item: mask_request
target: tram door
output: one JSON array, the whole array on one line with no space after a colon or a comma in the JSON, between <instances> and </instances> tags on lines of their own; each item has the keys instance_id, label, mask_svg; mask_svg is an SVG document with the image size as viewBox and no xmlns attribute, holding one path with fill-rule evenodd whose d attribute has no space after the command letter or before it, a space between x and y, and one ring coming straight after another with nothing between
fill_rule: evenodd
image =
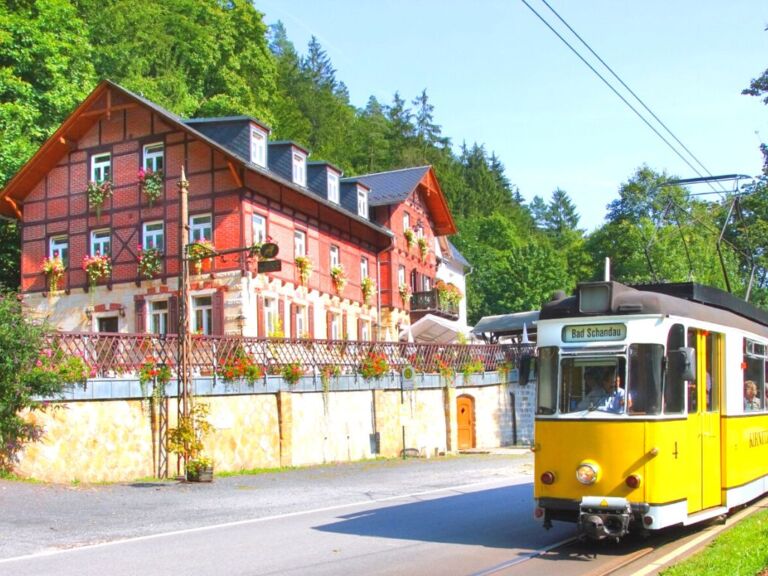
<instances>
[{"instance_id":1,"label":"tram door","mask_svg":"<svg viewBox=\"0 0 768 576\"><path fill-rule=\"evenodd\" d=\"M688 490L688 514L721 505L720 403L720 392L722 385L724 372L722 335L702 330L688 329L688 345L696 349L697 380L689 383L688 394L688 429L686 447L689 477Z\"/></svg>"}]
</instances>

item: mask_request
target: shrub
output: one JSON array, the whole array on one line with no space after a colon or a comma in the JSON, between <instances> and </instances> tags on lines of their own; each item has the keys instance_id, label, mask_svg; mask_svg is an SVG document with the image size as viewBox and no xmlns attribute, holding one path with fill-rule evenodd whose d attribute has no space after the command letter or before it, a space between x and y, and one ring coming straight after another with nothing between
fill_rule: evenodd
<instances>
[{"instance_id":1,"label":"shrub","mask_svg":"<svg viewBox=\"0 0 768 576\"><path fill-rule=\"evenodd\" d=\"M38 440L43 436L43 428L32 418L21 416L25 412L44 412L51 407L50 403L39 398L56 398L71 385L84 381L92 372L82 357L72 354L55 353L46 347L44 341L45 325L36 325L29 322L23 317L21 301L15 293L0 290L0 349L4 351L0 363L0 470L9 471L17 460L18 454L26 443Z\"/></svg>"}]
</instances>

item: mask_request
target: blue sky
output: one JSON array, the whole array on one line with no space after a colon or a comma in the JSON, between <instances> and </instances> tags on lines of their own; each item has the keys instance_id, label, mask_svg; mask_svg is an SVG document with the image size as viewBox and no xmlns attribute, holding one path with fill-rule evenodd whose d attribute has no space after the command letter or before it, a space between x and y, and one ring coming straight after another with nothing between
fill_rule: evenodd
<instances>
[{"instance_id":1,"label":"blue sky","mask_svg":"<svg viewBox=\"0 0 768 576\"><path fill-rule=\"evenodd\" d=\"M509 177L528 201L538 194L547 200L556 187L565 190L577 205L582 227L590 231L603 222L606 204L618 197L618 189L642 164L683 178L697 175L628 108L519 0L397 0L393 1L339 0L254 0L268 24L281 20L297 49L303 54L311 35L316 36L331 58L339 79L347 84L353 105L362 107L371 95L388 104L396 90L409 102L425 88L435 108L435 120L455 144L479 142L499 156ZM576 1L550 0L550 4L699 159L711 174L759 174L761 166L760 141L768 141L768 109L759 98L740 95L741 90L768 67L768 2L760 0L588 0ZM566 31L540 0L527 1L565 35ZM576 38L566 36L574 46L580 46Z\"/></svg>"}]
</instances>

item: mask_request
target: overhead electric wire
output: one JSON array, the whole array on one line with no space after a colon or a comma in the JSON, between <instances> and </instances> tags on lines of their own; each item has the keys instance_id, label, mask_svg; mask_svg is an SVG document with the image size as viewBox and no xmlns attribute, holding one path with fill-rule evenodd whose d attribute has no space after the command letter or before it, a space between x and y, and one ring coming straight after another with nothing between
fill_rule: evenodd
<instances>
[{"instance_id":1,"label":"overhead electric wire","mask_svg":"<svg viewBox=\"0 0 768 576\"><path fill-rule=\"evenodd\" d=\"M531 6L527 0L520 1L571 50L596 76L602 80L605 85L635 113L640 120L644 123L695 173L700 177L704 178L701 172L666 138L614 87L599 71L582 56L580 52L553 27L536 9ZM570 26L567 27L575 34ZM636 99L637 98L631 90L630 91ZM575 35L584 43L577 34ZM696 157L691 155L694 159ZM603 61L598 57L601 62Z\"/></svg>"},{"instance_id":2,"label":"overhead electric wire","mask_svg":"<svg viewBox=\"0 0 768 576\"><path fill-rule=\"evenodd\" d=\"M622 79L593 49L560 15L546 0L540 0L560 21L589 51L613 76L658 123L709 176L715 178L712 174L698 158L646 104ZM723 192L727 192L720 182L719 185Z\"/></svg>"}]
</instances>

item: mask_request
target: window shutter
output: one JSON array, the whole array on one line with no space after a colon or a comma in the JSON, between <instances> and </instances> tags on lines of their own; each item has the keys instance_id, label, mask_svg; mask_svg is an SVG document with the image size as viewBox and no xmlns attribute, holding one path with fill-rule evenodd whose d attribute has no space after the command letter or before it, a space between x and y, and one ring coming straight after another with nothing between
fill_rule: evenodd
<instances>
[{"instance_id":1,"label":"window shutter","mask_svg":"<svg viewBox=\"0 0 768 576\"><path fill-rule=\"evenodd\" d=\"M307 308L308 322L308 331L310 339L315 337L314 324L314 307L312 304L308 304Z\"/></svg>"},{"instance_id":2,"label":"window shutter","mask_svg":"<svg viewBox=\"0 0 768 576\"><path fill-rule=\"evenodd\" d=\"M347 321L348 321L347 313L343 312L341 316L342 327L341 334L342 332L342 337L345 341L349 338L348 329L348 325Z\"/></svg>"},{"instance_id":3,"label":"window shutter","mask_svg":"<svg viewBox=\"0 0 768 576\"><path fill-rule=\"evenodd\" d=\"M358 317L357 322L357 341L362 340L362 329L363 323L362 319Z\"/></svg>"},{"instance_id":4,"label":"window shutter","mask_svg":"<svg viewBox=\"0 0 768 576\"><path fill-rule=\"evenodd\" d=\"M265 329L264 306L264 300L261 295L257 294L256 299L257 323L257 337L266 337Z\"/></svg>"},{"instance_id":5,"label":"window shutter","mask_svg":"<svg viewBox=\"0 0 768 576\"><path fill-rule=\"evenodd\" d=\"M169 310L168 321L168 334L179 334L179 298L174 295L169 298L169 302L168 306Z\"/></svg>"},{"instance_id":6,"label":"window shutter","mask_svg":"<svg viewBox=\"0 0 768 576\"><path fill-rule=\"evenodd\" d=\"M135 333L147 333L146 316L146 302L144 298L140 296L134 296L135 306Z\"/></svg>"},{"instance_id":7,"label":"window shutter","mask_svg":"<svg viewBox=\"0 0 768 576\"><path fill-rule=\"evenodd\" d=\"M326 314L326 339L330 340L332 337L332 328L331 324L332 324L333 315L331 311L327 311Z\"/></svg>"},{"instance_id":8,"label":"window shutter","mask_svg":"<svg viewBox=\"0 0 768 576\"><path fill-rule=\"evenodd\" d=\"M213 335L224 335L224 292L219 290L212 295L212 321L213 319L212 332Z\"/></svg>"},{"instance_id":9,"label":"window shutter","mask_svg":"<svg viewBox=\"0 0 768 576\"><path fill-rule=\"evenodd\" d=\"M296 339L300 338L303 336L296 333L297 328L296 327L297 322L296 321L297 311L297 307L295 303L290 303L290 334L291 338Z\"/></svg>"}]
</instances>

